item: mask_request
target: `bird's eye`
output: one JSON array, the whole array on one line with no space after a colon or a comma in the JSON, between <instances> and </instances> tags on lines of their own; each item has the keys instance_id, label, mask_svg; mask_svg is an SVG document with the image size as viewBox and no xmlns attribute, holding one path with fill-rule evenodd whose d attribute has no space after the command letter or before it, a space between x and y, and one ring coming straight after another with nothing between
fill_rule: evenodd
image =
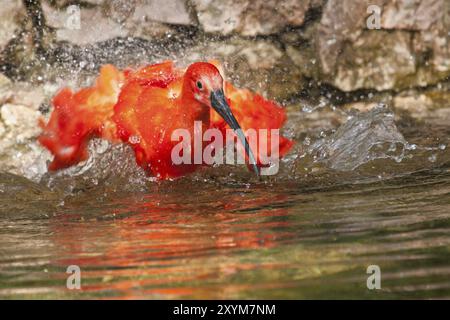
<instances>
[{"instance_id":1,"label":"bird's eye","mask_svg":"<svg viewBox=\"0 0 450 320\"><path fill-rule=\"evenodd\" d=\"M198 80L196 84L198 88L199 89L201 90L203 87L202 83L199 81Z\"/></svg>"}]
</instances>

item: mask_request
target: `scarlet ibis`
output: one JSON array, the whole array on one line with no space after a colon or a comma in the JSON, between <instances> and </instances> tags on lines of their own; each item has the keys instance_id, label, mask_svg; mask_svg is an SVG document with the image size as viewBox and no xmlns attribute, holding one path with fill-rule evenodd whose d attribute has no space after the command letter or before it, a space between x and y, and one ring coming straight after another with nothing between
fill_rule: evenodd
<instances>
[{"instance_id":1,"label":"scarlet ibis","mask_svg":"<svg viewBox=\"0 0 450 320\"><path fill-rule=\"evenodd\" d=\"M253 170L258 174L260 162L260 154L255 155L247 140L243 130L248 128L259 129L279 129L286 120L284 109L275 103L245 89L238 89L229 83L224 81L218 63L200 62L193 63L185 70L176 67L173 62L167 61L162 63L150 65L136 70L128 69L121 71L111 65L106 65L101 68L99 76L92 87L84 88L75 93L65 87L52 100L54 108L47 124L41 123L43 131L39 138L40 143L50 150L55 157L49 166L49 170L56 170L74 165L88 157L87 144L92 137L100 137L116 143L121 141L130 145L134 150L137 163L149 174L161 179L178 177L194 171L200 164L174 164L171 158L171 151L178 142L171 140L171 132L182 127L194 135L194 121L201 121L202 129L216 128L224 132L228 126L232 128L240 140ZM282 136L278 136L280 157L289 150L294 142Z\"/></svg>"}]
</instances>

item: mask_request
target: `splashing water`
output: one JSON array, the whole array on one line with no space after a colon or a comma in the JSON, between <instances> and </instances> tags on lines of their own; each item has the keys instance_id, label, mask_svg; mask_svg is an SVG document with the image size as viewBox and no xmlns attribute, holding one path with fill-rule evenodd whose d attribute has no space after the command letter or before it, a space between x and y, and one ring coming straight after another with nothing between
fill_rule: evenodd
<instances>
[{"instance_id":1,"label":"splashing water","mask_svg":"<svg viewBox=\"0 0 450 320\"><path fill-rule=\"evenodd\" d=\"M322 130L314 137L315 128L285 129L287 136L297 141L295 147L281 162L280 172L276 175L265 177L266 181L277 182L302 180L306 183L316 183L319 176L324 175L336 182L351 177L354 172L358 172L358 179L362 178L360 168L367 164L376 164L383 160L392 162L383 162L379 169L363 172L363 177L378 176L382 172L391 170L390 177L423 169L430 165L436 166L446 162L446 144L442 143L435 147L424 145L429 142L421 140L416 144L408 142L397 127L394 112L385 105L381 104L368 111L344 113L336 108L332 108L336 115L346 114L343 123L336 129ZM105 187L114 192L119 191L145 190L156 180L152 177L147 177L142 169L136 165L134 154L129 146L120 143L113 145L103 139L93 139L89 145L89 158L76 166L53 173L42 170L43 162L48 161L48 154L44 153L37 163L27 167L28 172L34 172L34 180L42 183L53 189L65 190L65 194L76 193L98 187ZM244 165L221 165L208 168L182 178L188 181L208 181L224 183L258 183ZM319 108L302 112L302 114L311 114L323 108L322 101ZM337 175L333 176L333 172L348 172L347 176ZM294 118L295 123L305 121ZM134 136L130 136L131 141L136 141ZM298 130L306 130L306 137L303 132ZM307 175L302 174L306 169ZM413 136L413 140L418 138Z\"/></svg>"},{"instance_id":2,"label":"splashing water","mask_svg":"<svg viewBox=\"0 0 450 320\"><path fill-rule=\"evenodd\" d=\"M393 112L384 105L380 104L368 112L358 113L350 116L347 122L338 128L336 132L332 135L316 142L309 148L308 152L314 155L315 161L326 163L330 168L345 171L350 171L355 169L365 163L378 159L392 159L398 162L402 161L408 144L395 125Z\"/></svg>"},{"instance_id":3,"label":"splashing water","mask_svg":"<svg viewBox=\"0 0 450 320\"><path fill-rule=\"evenodd\" d=\"M62 189L68 194L74 193L98 186L105 187L111 191L144 190L147 183L154 182L154 179L146 176L144 172L136 163L133 152L130 147L124 144L119 144L113 145L105 140L95 139L89 142L88 150L90 156L86 161L82 162L75 166L53 173L46 173L41 179L44 184L53 189Z\"/></svg>"}]
</instances>

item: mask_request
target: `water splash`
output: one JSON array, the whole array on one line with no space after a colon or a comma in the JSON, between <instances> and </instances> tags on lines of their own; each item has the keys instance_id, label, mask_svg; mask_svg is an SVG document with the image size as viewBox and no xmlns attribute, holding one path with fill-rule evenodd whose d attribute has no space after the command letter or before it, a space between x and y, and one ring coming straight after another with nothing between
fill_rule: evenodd
<instances>
[{"instance_id":1,"label":"water splash","mask_svg":"<svg viewBox=\"0 0 450 320\"><path fill-rule=\"evenodd\" d=\"M42 182L52 189L59 189L71 194L84 190L88 190L98 186L101 186L112 191L126 191L145 190L146 183L154 181L154 179L146 176L145 173L136 163L133 152L130 147L124 144L112 144L107 141L99 139L95 139L89 142L88 148L89 154L89 158L75 166L52 173L48 173L42 178Z\"/></svg>"},{"instance_id":2,"label":"water splash","mask_svg":"<svg viewBox=\"0 0 450 320\"><path fill-rule=\"evenodd\" d=\"M349 117L348 121L339 127L331 136L320 139L311 145L307 151L313 156L316 162L324 163L330 168L342 171L350 171L355 169L363 164L376 159L392 159L398 162L401 162L408 147L408 143L398 129L394 121L394 113L382 103L368 112L354 114Z\"/></svg>"}]
</instances>

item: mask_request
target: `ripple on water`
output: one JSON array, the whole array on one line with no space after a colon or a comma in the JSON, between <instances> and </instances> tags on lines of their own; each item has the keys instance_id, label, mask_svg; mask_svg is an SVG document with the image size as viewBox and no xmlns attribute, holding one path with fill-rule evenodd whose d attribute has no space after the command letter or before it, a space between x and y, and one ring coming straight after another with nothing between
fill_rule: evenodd
<instances>
[{"instance_id":1,"label":"ripple on water","mask_svg":"<svg viewBox=\"0 0 450 320\"><path fill-rule=\"evenodd\" d=\"M399 130L388 112L378 110L371 114L356 115L359 125L351 120L326 138L309 132L311 150L298 139L297 147L283 164L279 175L258 181L244 168L225 167L210 168L180 180L156 183L145 177L135 165L131 151L122 146L111 146L95 140L91 145L92 157L82 165L53 175L45 175L39 184L10 174L0 174L0 297L55 298L92 297L142 298L449 298L450 249L450 150L439 146L448 144L448 133L430 131L426 138L416 126L413 130ZM66 267L74 263L82 269L82 291L66 290ZM374 292L366 289L367 266L380 265L382 273L382 291ZM400 162L371 153L380 140L384 149L375 151L396 154L391 144L400 142L402 158ZM297 151L328 149L326 156L314 159L312 152L300 157ZM437 154L436 162L427 161L431 153ZM359 138L351 140L356 131ZM407 142L417 148L405 147Z\"/></svg>"}]
</instances>

